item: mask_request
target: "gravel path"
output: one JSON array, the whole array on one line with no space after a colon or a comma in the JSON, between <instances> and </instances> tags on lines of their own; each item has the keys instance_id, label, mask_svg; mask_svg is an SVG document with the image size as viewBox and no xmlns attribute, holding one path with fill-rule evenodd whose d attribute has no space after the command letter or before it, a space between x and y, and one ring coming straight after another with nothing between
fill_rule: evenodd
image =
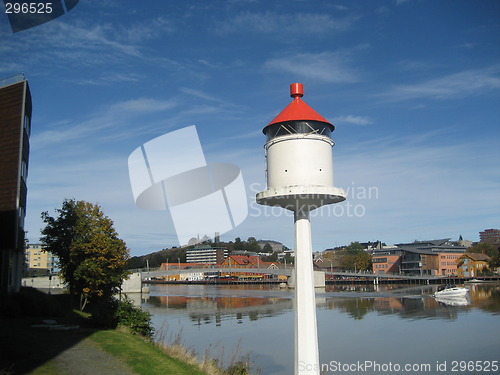
<instances>
[{"instance_id":1,"label":"gravel path","mask_svg":"<svg viewBox=\"0 0 500 375\"><path fill-rule=\"evenodd\" d=\"M57 372L58 375L135 375L136 373L131 370L128 366L118 359L110 355L101 349L98 345L87 337L73 346L63 351L51 360L51 364Z\"/></svg>"}]
</instances>

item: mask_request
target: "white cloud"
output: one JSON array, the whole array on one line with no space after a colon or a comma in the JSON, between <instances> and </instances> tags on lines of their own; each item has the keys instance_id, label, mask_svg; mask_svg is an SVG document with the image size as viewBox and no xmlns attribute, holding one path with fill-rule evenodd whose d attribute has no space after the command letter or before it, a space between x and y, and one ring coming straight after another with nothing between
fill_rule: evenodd
<instances>
[{"instance_id":1,"label":"white cloud","mask_svg":"<svg viewBox=\"0 0 500 375\"><path fill-rule=\"evenodd\" d=\"M108 139L122 139L144 133L144 129L151 125L146 124L143 116L140 121L137 117L170 110L179 104L173 99L162 100L147 98L139 98L115 103L101 109L79 121L67 120L42 128L41 132L34 132L31 137L30 143L33 150L41 151L58 154L61 150L74 152L80 148L83 140L89 140L93 146ZM57 149L53 149L55 145L59 145Z\"/></svg>"},{"instance_id":2,"label":"white cloud","mask_svg":"<svg viewBox=\"0 0 500 375\"><path fill-rule=\"evenodd\" d=\"M297 76L318 81L334 83L345 82L355 82L359 80L359 75L353 69L348 66L346 54L341 53L323 52L321 53L301 53L294 55L271 59L266 61L264 65L265 69L281 71L287 73L291 73Z\"/></svg>"},{"instance_id":3,"label":"white cloud","mask_svg":"<svg viewBox=\"0 0 500 375\"><path fill-rule=\"evenodd\" d=\"M325 34L334 31L346 30L350 27L354 19L350 17L338 18L333 18L330 14L317 13L280 14L268 11L269 12L243 12L229 20L217 24L216 29L217 33L233 33L237 32L271 34L271 33L280 35L287 34L292 37L296 34Z\"/></svg>"},{"instance_id":4,"label":"white cloud","mask_svg":"<svg viewBox=\"0 0 500 375\"><path fill-rule=\"evenodd\" d=\"M345 115L343 116L339 116L333 119L334 124L341 123L347 123L357 125L361 125L363 126L372 124L373 122L371 119L365 116Z\"/></svg>"},{"instance_id":5,"label":"white cloud","mask_svg":"<svg viewBox=\"0 0 500 375\"><path fill-rule=\"evenodd\" d=\"M129 100L112 105L107 112L109 116L121 115L121 113L115 113L115 111L119 112L136 113L142 113L146 112L151 113L164 111L173 108L177 103L173 100L162 100L147 98L140 98L136 99Z\"/></svg>"},{"instance_id":6,"label":"white cloud","mask_svg":"<svg viewBox=\"0 0 500 375\"><path fill-rule=\"evenodd\" d=\"M477 69L464 71L429 80L424 82L413 84L395 86L393 89L380 95L391 101L398 101L415 99L419 98L440 99L450 99L470 96L484 93L496 89L500 89L500 81L499 68L493 67L494 68Z\"/></svg>"}]
</instances>

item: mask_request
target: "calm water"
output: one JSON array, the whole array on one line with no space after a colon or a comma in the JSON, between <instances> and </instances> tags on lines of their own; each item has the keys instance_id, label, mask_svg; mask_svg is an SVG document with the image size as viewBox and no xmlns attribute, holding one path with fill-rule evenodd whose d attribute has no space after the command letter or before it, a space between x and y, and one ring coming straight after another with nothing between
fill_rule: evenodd
<instances>
[{"instance_id":1,"label":"calm water","mask_svg":"<svg viewBox=\"0 0 500 375\"><path fill-rule=\"evenodd\" d=\"M468 285L470 298L451 304L436 301L431 295L436 286L381 285L376 287L371 285L329 286L316 292L320 360L325 374L380 374L397 372L413 374L500 374L493 361L500 367L500 284L485 285ZM153 322L157 331L161 331L167 343L177 339L201 355L208 351L210 355L228 362L231 357L250 353L254 370L260 370L262 374L285 375L293 374L294 336L293 290L282 290L273 286L213 286L191 285L152 285L149 298L142 301L142 306L153 314Z\"/></svg>"}]
</instances>

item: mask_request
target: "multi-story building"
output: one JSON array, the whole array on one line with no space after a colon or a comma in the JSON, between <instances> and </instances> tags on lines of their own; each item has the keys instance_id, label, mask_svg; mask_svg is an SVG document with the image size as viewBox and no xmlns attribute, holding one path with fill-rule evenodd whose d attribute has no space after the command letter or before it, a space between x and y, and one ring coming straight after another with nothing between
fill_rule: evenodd
<instances>
[{"instance_id":1,"label":"multi-story building","mask_svg":"<svg viewBox=\"0 0 500 375\"><path fill-rule=\"evenodd\" d=\"M32 104L30 91L28 83L23 74L0 80L0 293L11 293L19 291L24 263L25 238L24 221L26 211L27 183L29 148L29 140L31 124Z\"/></svg>"},{"instance_id":2,"label":"multi-story building","mask_svg":"<svg viewBox=\"0 0 500 375\"><path fill-rule=\"evenodd\" d=\"M459 277L474 277L478 276L478 273L481 272L488 267L488 262L490 259L490 257L484 254L478 253L465 253L459 257L457 264L458 271L457 273Z\"/></svg>"},{"instance_id":3,"label":"multi-story building","mask_svg":"<svg viewBox=\"0 0 500 375\"><path fill-rule=\"evenodd\" d=\"M200 246L190 249L186 250L186 262L189 263L217 264L221 264L228 255L228 250L222 247Z\"/></svg>"},{"instance_id":4,"label":"multi-story building","mask_svg":"<svg viewBox=\"0 0 500 375\"><path fill-rule=\"evenodd\" d=\"M467 247L458 245L448 238L446 239L423 241L417 241L410 243L404 243L396 244L396 247L379 249L375 250L372 257L373 272L377 274L400 273L404 274L417 275L451 276L457 274L457 260L465 251Z\"/></svg>"},{"instance_id":5,"label":"multi-story building","mask_svg":"<svg viewBox=\"0 0 500 375\"><path fill-rule=\"evenodd\" d=\"M454 245L449 238L436 240L418 241L407 243L396 244L402 251L401 268L401 272L405 274L443 276L451 276L457 274L457 259L466 251L466 247Z\"/></svg>"},{"instance_id":6,"label":"multi-story building","mask_svg":"<svg viewBox=\"0 0 500 375\"><path fill-rule=\"evenodd\" d=\"M51 253L43 250L41 244L26 244L26 250L25 254L26 258L26 264L28 269L46 270L49 273L56 273L59 271L58 264L58 257Z\"/></svg>"},{"instance_id":7,"label":"multi-story building","mask_svg":"<svg viewBox=\"0 0 500 375\"><path fill-rule=\"evenodd\" d=\"M500 230L498 229L487 229L479 233L480 241L480 242L484 242L489 243L495 245L500 245Z\"/></svg>"},{"instance_id":8,"label":"multi-story building","mask_svg":"<svg viewBox=\"0 0 500 375\"><path fill-rule=\"evenodd\" d=\"M373 250L372 259L372 267L374 274L397 274L401 272L401 259L402 253L401 249L396 247L387 248L377 249Z\"/></svg>"}]
</instances>

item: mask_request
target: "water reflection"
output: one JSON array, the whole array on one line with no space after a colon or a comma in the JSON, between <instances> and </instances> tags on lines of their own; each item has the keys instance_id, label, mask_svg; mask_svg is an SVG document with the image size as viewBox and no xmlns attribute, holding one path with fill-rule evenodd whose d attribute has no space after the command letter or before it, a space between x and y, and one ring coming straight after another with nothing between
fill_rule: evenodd
<instances>
[{"instance_id":1,"label":"water reflection","mask_svg":"<svg viewBox=\"0 0 500 375\"><path fill-rule=\"evenodd\" d=\"M346 314L353 319L361 320L370 312L385 315L395 314L404 319L456 319L459 313L479 309L495 314L500 313L500 283L490 285L468 285L469 293L467 297L460 299L439 299L432 296L436 289L436 285L414 286L388 285L377 286L369 285L336 285L317 290L316 298L318 309L335 310ZM171 314L181 309L194 324L219 324L226 319L236 319L241 325L247 317L249 321L280 315L293 309L293 291L280 289L273 286L198 286L176 285L157 285L152 288L152 293L144 305L155 314L161 309L161 314Z\"/></svg>"},{"instance_id":2,"label":"water reflection","mask_svg":"<svg viewBox=\"0 0 500 375\"><path fill-rule=\"evenodd\" d=\"M358 360L372 360L381 363L428 363L433 364L463 360L486 361L496 360L500 342L498 336L500 305L500 284L488 285L467 285L470 291L467 303L463 305L437 300L432 296L436 289L435 285L352 285L332 286L316 291L318 327L318 339L320 346L320 358L323 364L333 360L351 364ZM142 301L142 305L153 314L153 323L159 332L167 322L168 334L163 335L168 343L168 335L174 338L181 337L186 346L198 353L206 353L219 345L226 358L232 356L231 350L241 344L242 354L250 353L255 369L262 369L262 374L287 375L293 373L293 348L294 336L293 291L269 286L222 286L154 285L148 298ZM480 344L469 341L479 336ZM212 357L220 358L216 352Z\"/></svg>"}]
</instances>

